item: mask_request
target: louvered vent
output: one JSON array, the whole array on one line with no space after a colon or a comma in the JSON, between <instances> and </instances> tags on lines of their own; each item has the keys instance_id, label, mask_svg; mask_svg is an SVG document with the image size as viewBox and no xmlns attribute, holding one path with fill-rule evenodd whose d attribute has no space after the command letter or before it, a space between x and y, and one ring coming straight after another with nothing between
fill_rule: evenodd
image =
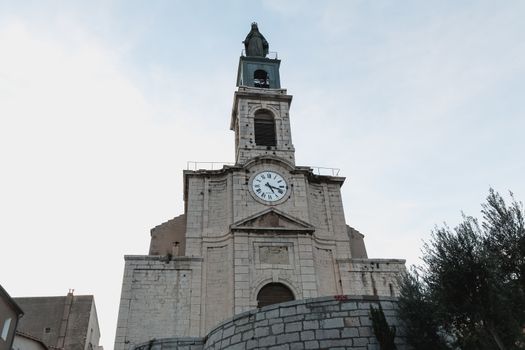
<instances>
[{"instance_id":1,"label":"louvered vent","mask_svg":"<svg viewBox=\"0 0 525 350\"><path fill-rule=\"evenodd\" d=\"M256 145L269 146L276 146L275 123L273 116L267 112L263 111L255 114L254 133L255 131L255 141Z\"/></svg>"}]
</instances>

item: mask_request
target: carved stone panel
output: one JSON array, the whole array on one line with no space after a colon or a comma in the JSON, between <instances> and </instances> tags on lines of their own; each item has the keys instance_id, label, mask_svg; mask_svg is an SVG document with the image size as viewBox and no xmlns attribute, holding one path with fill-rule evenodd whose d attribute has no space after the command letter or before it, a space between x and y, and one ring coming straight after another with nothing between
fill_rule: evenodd
<instances>
[{"instance_id":1,"label":"carved stone panel","mask_svg":"<svg viewBox=\"0 0 525 350\"><path fill-rule=\"evenodd\" d=\"M289 265L289 256L288 247L284 246L259 246L259 259L261 264L278 264L285 265L283 264Z\"/></svg>"},{"instance_id":2,"label":"carved stone panel","mask_svg":"<svg viewBox=\"0 0 525 350\"><path fill-rule=\"evenodd\" d=\"M260 241L256 242L253 242L253 250L255 257L255 267L258 269L294 269L294 248L293 243L280 241Z\"/></svg>"}]
</instances>

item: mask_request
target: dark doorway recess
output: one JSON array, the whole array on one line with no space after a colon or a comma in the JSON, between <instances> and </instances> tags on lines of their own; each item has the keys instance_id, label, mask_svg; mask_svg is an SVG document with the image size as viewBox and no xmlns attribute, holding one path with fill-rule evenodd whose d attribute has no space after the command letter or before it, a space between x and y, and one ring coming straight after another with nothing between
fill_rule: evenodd
<instances>
[{"instance_id":1,"label":"dark doorway recess","mask_svg":"<svg viewBox=\"0 0 525 350\"><path fill-rule=\"evenodd\" d=\"M262 287L257 296L258 308L278 303L295 300L295 298L292 292L289 288L284 285L280 283L270 283Z\"/></svg>"}]
</instances>

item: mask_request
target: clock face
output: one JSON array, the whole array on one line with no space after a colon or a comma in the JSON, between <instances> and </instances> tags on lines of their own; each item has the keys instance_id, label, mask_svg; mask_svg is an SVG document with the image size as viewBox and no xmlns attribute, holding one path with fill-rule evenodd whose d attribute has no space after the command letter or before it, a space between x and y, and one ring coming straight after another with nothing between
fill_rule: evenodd
<instances>
[{"instance_id":1,"label":"clock face","mask_svg":"<svg viewBox=\"0 0 525 350\"><path fill-rule=\"evenodd\" d=\"M287 194L288 190L288 186L285 180L282 176L275 172L271 171L263 171L256 174L253 179L251 184L253 192L257 197L265 201L274 202L282 199Z\"/></svg>"}]
</instances>

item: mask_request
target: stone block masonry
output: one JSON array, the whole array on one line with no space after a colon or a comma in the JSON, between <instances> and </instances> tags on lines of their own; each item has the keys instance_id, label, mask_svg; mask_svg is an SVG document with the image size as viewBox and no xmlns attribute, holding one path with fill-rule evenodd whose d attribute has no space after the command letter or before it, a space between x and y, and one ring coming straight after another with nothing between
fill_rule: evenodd
<instances>
[{"instance_id":1,"label":"stone block masonry","mask_svg":"<svg viewBox=\"0 0 525 350\"><path fill-rule=\"evenodd\" d=\"M135 344L144 342L144 340L162 338L168 335L182 337L199 335L200 286L200 276L202 259L197 258L179 257L168 260L164 257L156 256L125 256L126 261L115 344L115 350L122 350L132 348Z\"/></svg>"},{"instance_id":2,"label":"stone block masonry","mask_svg":"<svg viewBox=\"0 0 525 350\"><path fill-rule=\"evenodd\" d=\"M397 315L397 298L387 297L363 296L359 297L342 295L301 300L272 305L239 314L230 319L223 322L203 338L171 338L154 340L136 346L133 350L216 350L220 349L237 350L263 349L276 350L330 349L379 350L379 346L374 335L369 314L370 306L377 307L381 305L391 325L396 327L397 333L396 343L399 350L408 350Z\"/></svg>"}]
</instances>

